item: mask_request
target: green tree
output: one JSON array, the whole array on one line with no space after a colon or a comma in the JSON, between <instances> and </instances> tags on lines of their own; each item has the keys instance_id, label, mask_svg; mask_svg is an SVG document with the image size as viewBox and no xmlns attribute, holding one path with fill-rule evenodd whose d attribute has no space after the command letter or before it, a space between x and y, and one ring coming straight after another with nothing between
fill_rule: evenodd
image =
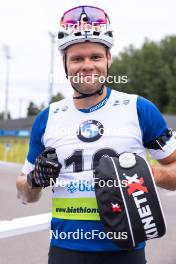
<instances>
[{"instance_id":1,"label":"green tree","mask_svg":"<svg viewBox=\"0 0 176 264\"><path fill-rule=\"evenodd\" d=\"M29 104L28 108L27 109L27 116L36 116L41 110L38 106L31 101Z\"/></svg>"},{"instance_id":2,"label":"green tree","mask_svg":"<svg viewBox=\"0 0 176 264\"><path fill-rule=\"evenodd\" d=\"M27 106L27 116L35 116L41 111L45 108L45 106L43 102L40 106L38 106L33 102L32 101L29 104L28 108ZM60 93L58 93L52 97L51 102L51 103L54 102L62 100L65 97Z\"/></svg>"},{"instance_id":3,"label":"green tree","mask_svg":"<svg viewBox=\"0 0 176 264\"><path fill-rule=\"evenodd\" d=\"M121 83L115 84L117 83L111 84L112 88L122 91L132 93L138 94L143 96L154 102L159 108L162 112L169 113L176 113L176 95L175 91L176 75L176 37L168 37L158 43L153 42L146 39L141 49L135 49L132 45L126 49L117 56L113 58L113 62L110 69L110 75L118 76L127 75L128 79L128 84Z\"/></svg>"},{"instance_id":4,"label":"green tree","mask_svg":"<svg viewBox=\"0 0 176 264\"><path fill-rule=\"evenodd\" d=\"M168 75L167 82L167 87L169 99L168 111L166 112L173 113L171 114L176 113L176 36L169 36L162 40L161 43L160 48L161 46L162 56L164 61L167 66Z\"/></svg>"},{"instance_id":5,"label":"green tree","mask_svg":"<svg viewBox=\"0 0 176 264\"><path fill-rule=\"evenodd\" d=\"M51 104L53 102L61 101L60 100L64 99L64 95L63 97L62 93L58 92L56 95L52 96L51 100Z\"/></svg>"}]
</instances>

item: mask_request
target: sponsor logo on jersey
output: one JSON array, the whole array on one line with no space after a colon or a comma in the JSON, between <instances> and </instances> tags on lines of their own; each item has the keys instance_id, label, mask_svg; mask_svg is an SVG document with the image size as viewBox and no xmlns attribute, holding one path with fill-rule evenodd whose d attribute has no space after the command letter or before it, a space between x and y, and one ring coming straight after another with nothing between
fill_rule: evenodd
<instances>
[{"instance_id":1,"label":"sponsor logo on jersey","mask_svg":"<svg viewBox=\"0 0 176 264\"><path fill-rule=\"evenodd\" d=\"M88 120L86 121L85 121L79 125L79 130L78 128L77 136L81 141L86 142L93 142L97 140L102 137L102 136L104 132L104 128L102 124L98 121L94 120Z\"/></svg>"},{"instance_id":2,"label":"sponsor logo on jersey","mask_svg":"<svg viewBox=\"0 0 176 264\"><path fill-rule=\"evenodd\" d=\"M109 98L105 98L104 100L95 106L91 107L89 111L90 112L92 112L100 108L105 105L108 99Z\"/></svg>"},{"instance_id":3,"label":"sponsor logo on jersey","mask_svg":"<svg viewBox=\"0 0 176 264\"><path fill-rule=\"evenodd\" d=\"M114 101L113 106L124 105L128 105L130 101L129 99L126 99L122 101L116 100Z\"/></svg>"},{"instance_id":4,"label":"sponsor logo on jersey","mask_svg":"<svg viewBox=\"0 0 176 264\"><path fill-rule=\"evenodd\" d=\"M127 100L123 100L123 104L126 105L128 105L130 101L129 99L125 99Z\"/></svg>"},{"instance_id":5,"label":"sponsor logo on jersey","mask_svg":"<svg viewBox=\"0 0 176 264\"><path fill-rule=\"evenodd\" d=\"M66 105L62 107L62 111L67 111L68 110L68 106Z\"/></svg>"},{"instance_id":6,"label":"sponsor logo on jersey","mask_svg":"<svg viewBox=\"0 0 176 264\"><path fill-rule=\"evenodd\" d=\"M67 191L71 193L75 193L77 191L84 192L88 192L92 191L93 192L95 191L94 186L94 184L92 182L80 180L75 182L74 181L70 181L68 185L67 183Z\"/></svg>"},{"instance_id":7,"label":"sponsor logo on jersey","mask_svg":"<svg viewBox=\"0 0 176 264\"><path fill-rule=\"evenodd\" d=\"M115 106L120 105L120 101L119 100L115 100L114 104L112 105Z\"/></svg>"},{"instance_id":8,"label":"sponsor logo on jersey","mask_svg":"<svg viewBox=\"0 0 176 264\"><path fill-rule=\"evenodd\" d=\"M56 108L54 111L54 113L58 113L59 112L59 108Z\"/></svg>"}]
</instances>

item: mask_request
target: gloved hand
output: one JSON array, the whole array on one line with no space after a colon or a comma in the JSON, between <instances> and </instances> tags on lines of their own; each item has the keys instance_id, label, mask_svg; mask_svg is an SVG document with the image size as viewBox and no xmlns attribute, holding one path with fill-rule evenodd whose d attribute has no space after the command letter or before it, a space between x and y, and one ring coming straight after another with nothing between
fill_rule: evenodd
<instances>
[{"instance_id":1,"label":"gloved hand","mask_svg":"<svg viewBox=\"0 0 176 264\"><path fill-rule=\"evenodd\" d=\"M29 185L31 188L38 187L42 187L44 188L50 186L50 179L51 179L55 182L57 177L58 177L60 170L62 166L61 163L59 163L55 149L51 147L48 147L38 156L35 162L35 166L34 170L30 172L27 176L27 181Z\"/></svg>"}]
</instances>

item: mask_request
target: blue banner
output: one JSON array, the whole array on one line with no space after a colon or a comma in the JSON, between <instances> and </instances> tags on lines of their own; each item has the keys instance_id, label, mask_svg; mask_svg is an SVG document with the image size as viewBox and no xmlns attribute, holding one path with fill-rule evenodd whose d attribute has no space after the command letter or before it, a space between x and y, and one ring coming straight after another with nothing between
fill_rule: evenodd
<instances>
[{"instance_id":1,"label":"blue banner","mask_svg":"<svg viewBox=\"0 0 176 264\"><path fill-rule=\"evenodd\" d=\"M28 137L30 136L30 132L27 130L0 130L0 136L7 137L5 136L10 137Z\"/></svg>"}]
</instances>

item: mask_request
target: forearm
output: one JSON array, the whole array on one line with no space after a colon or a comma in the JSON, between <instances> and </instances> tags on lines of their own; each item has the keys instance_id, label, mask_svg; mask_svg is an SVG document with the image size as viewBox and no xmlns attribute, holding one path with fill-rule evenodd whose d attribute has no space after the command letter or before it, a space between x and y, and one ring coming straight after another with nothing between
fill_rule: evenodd
<instances>
[{"instance_id":1,"label":"forearm","mask_svg":"<svg viewBox=\"0 0 176 264\"><path fill-rule=\"evenodd\" d=\"M42 191L41 193L42 188L37 188L31 189L28 184L27 181L27 176L23 174L19 176L18 177L16 182L17 192L17 197L24 203L30 203L38 201L41 196Z\"/></svg>"},{"instance_id":2,"label":"forearm","mask_svg":"<svg viewBox=\"0 0 176 264\"><path fill-rule=\"evenodd\" d=\"M163 188L174 191L175 189L176 191L176 161L171 164L163 165L159 164L155 166L152 166L153 173L156 184L158 186L162 188Z\"/></svg>"}]
</instances>

